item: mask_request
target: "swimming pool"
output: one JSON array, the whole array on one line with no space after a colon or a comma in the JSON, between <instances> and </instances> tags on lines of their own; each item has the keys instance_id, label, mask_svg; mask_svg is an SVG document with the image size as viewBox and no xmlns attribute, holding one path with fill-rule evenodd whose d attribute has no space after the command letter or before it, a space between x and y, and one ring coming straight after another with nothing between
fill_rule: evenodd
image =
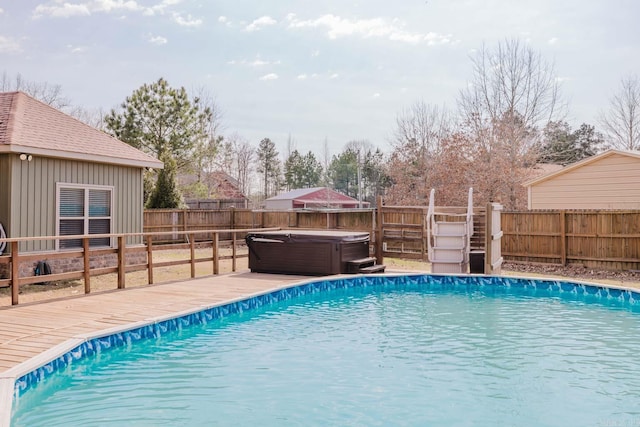
<instances>
[{"instance_id":1,"label":"swimming pool","mask_svg":"<svg viewBox=\"0 0 640 427\"><path fill-rule=\"evenodd\" d=\"M640 420L640 367L634 360L640 349L640 296L636 292L555 281L536 281L503 277L413 276L379 276L317 281L120 334L91 340L46 366L17 380L12 425L239 425L598 425L623 425Z\"/></svg>"}]
</instances>

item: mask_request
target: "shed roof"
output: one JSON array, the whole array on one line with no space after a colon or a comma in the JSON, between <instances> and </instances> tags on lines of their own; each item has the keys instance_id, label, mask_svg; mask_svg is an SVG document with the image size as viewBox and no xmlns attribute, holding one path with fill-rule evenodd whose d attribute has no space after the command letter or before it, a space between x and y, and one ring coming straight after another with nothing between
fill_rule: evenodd
<instances>
[{"instance_id":1,"label":"shed roof","mask_svg":"<svg viewBox=\"0 0 640 427\"><path fill-rule=\"evenodd\" d=\"M117 164L126 166L162 168L163 164L153 157L113 137L21 92L0 93L0 152L20 153L101 163Z\"/></svg>"},{"instance_id":2,"label":"shed roof","mask_svg":"<svg viewBox=\"0 0 640 427\"><path fill-rule=\"evenodd\" d=\"M567 166L555 172L548 173L523 183L526 188L554 178L567 173L584 166L614 155L622 155L640 159L640 151L610 149L597 155L592 156Z\"/></svg>"}]
</instances>

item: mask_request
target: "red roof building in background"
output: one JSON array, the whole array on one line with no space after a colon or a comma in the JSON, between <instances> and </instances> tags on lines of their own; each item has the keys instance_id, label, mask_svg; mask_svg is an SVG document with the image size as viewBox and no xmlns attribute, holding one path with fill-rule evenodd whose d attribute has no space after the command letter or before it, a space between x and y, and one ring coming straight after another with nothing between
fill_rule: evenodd
<instances>
[{"instance_id":1,"label":"red roof building in background","mask_svg":"<svg viewBox=\"0 0 640 427\"><path fill-rule=\"evenodd\" d=\"M283 193L265 200L265 209L293 209L316 208L334 208L350 209L362 207L369 207L369 202L361 202L327 187L317 187L313 188L298 189Z\"/></svg>"}]
</instances>

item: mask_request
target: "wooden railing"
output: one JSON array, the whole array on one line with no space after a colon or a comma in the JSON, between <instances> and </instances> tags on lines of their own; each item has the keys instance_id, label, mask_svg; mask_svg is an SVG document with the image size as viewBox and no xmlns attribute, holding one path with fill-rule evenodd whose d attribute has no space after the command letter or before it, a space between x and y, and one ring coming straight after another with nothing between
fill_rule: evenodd
<instances>
[{"instance_id":1,"label":"wooden railing","mask_svg":"<svg viewBox=\"0 0 640 427\"><path fill-rule=\"evenodd\" d=\"M91 277L104 274L117 273L117 289L124 289L126 285L126 273L147 270L147 280L149 284L154 284L154 269L186 264L191 266L191 279L196 276L196 263L212 262L212 275L220 274L219 260L231 259L232 271L236 271L236 259L249 256L245 253L239 253L237 249L237 240L239 235L244 236L247 232L260 231L279 230L279 228L261 228L257 229L177 231L171 233L185 236L189 243L165 245L154 245L155 240L161 241L167 233L142 233L66 236L49 236L3 239L10 249L10 253L0 257L0 265L8 265L10 269L10 278L0 280L0 287L11 287L11 305L18 305L21 286L46 281L57 281L83 279L85 293L91 293ZM20 264L42 260L44 257L48 260L63 259L82 259L82 269L43 276L20 276ZM19 243L24 241L45 240L69 240L71 239L82 240L82 248L77 250L69 250L41 253L19 253ZM154 251L168 249L189 249L189 259L159 262L154 262ZM117 261L115 266L96 268L90 268L90 257L95 256L108 255L115 254ZM197 247L211 247L211 256L196 258L196 240L193 235L197 233L200 237L205 233L210 235L209 241L198 241ZM98 238L114 238L118 244L113 248L90 248L90 240ZM230 235L231 255L220 255L221 242L219 238L221 234ZM127 255L146 252L146 262L126 265ZM126 238L133 236L142 236L145 245L126 245Z\"/></svg>"}]
</instances>

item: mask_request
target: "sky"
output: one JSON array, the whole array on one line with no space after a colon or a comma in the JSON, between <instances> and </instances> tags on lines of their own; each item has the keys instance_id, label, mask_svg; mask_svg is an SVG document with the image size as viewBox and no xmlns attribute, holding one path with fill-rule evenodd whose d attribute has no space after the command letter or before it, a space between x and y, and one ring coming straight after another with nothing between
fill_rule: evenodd
<instances>
[{"instance_id":1,"label":"sky","mask_svg":"<svg viewBox=\"0 0 640 427\"><path fill-rule=\"evenodd\" d=\"M256 146L262 138L270 138L282 154L290 137L296 150L323 155L326 140L330 155L339 153L350 140L365 140L387 152L397 116L417 101L455 109L458 96L472 78L472 58L483 45L490 48L507 39L517 38L541 53L547 61L554 63L563 96L568 103L567 121L575 128L584 122L598 126L598 118L625 76L640 75L640 0L381 0L351 1L235 0L0 0L0 72L12 77L18 74L29 81L61 85L63 95L78 107L109 110L119 105L140 86L164 78L173 86L193 91L203 88L212 95L223 114L224 133L237 133Z\"/></svg>"}]
</instances>

